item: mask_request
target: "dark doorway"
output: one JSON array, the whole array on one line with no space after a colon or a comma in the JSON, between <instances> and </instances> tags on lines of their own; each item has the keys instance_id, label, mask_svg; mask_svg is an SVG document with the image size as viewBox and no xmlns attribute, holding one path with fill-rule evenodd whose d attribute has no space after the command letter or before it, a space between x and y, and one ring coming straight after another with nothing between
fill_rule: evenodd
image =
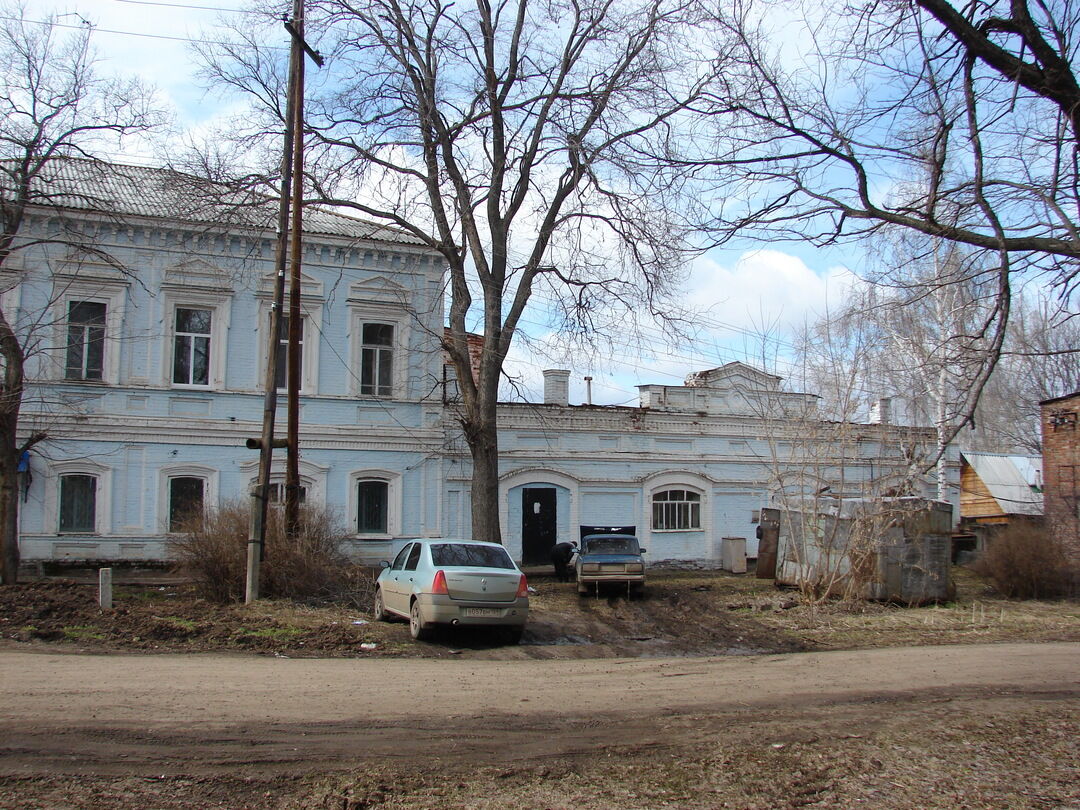
<instances>
[{"instance_id":1,"label":"dark doorway","mask_svg":"<svg viewBox=\"0 0 1080 810\"><path fill-rule=\"evenodd\" d=\"M522 492L522 565L532 565L549 564L551 560L551 552L556 542L557 527L556 514L556 489L549 487L542 488L525 488Z\"/></svg>"}]
</instances>

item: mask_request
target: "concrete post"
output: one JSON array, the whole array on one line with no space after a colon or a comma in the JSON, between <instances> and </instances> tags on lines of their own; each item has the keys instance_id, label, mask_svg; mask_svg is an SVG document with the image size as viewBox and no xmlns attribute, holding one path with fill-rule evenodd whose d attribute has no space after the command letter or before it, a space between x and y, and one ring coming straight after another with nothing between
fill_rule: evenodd
<instances>
[{"instance_id":1,"label":"concrete post","mask_svg":"<svg viewBox=\"0 0 1080 810\"><path fill-rule=\"evenodd\" d=\"M101 568L99 571L99 605L104 610L110 610L113 606L112 577L112 568Z\"/></svg>"}]
</instances>

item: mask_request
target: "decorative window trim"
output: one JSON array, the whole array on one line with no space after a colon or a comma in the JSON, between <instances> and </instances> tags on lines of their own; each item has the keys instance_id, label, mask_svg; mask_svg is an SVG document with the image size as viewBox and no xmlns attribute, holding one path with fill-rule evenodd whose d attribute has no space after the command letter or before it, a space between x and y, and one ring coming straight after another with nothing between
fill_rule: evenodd
<instances>
[{"instance_id":1,"label":"decorative window trim","mask_svg":"<svg viewBox=\"0 0 1080 810\"><path fill-rule=\"evenodd\" d=\"M307 488L305 504L323 506L326 502L326 483L330 467L301 459L299 462L300 484ZM247 482L247 491L243 494L248 495L258 482L259 462L257 458L240 463L240 469ZM270 478L270 483L284 484L286 476L286 460L278 455L273 460Z\"/></svg>"},{"instance_id":2,"label":"decorative window trim","mask_svg":"<svg viewBox=\"0 0 1080 810\"><path fill-rule=\"evenodd\" d=\"M219 293L214 294L196 291L166 291L164 298L164 305L162 322L164 335L161 365L162 372L161 381L166 387L182 390L221 390L225 389L227 355L227 341L231 307L231 299ZM173 373L175 334L175 313L178 308L204 309L212 311L210 339L210 372L208 385L173 383Z\"/></svg>"},{"instance_id":3,"label":"decorative window trim","mask_svg":"<svg viewBox=\"0 0 1080 810\"><path fill-rule=\"evenodd\" d=\"M711 519L712 505L711 488L706 481L685 473L664 473L647 480L644 490L642 526L648 527L649 534L694 533L703 533L708 534L711 528ZM656 494L673 489L690 491L700 496L699 517L699 526L685 529L657 529L653 527L653 499Z\"/></svg>"},{"instance_id":4,"label":"decorative window trim","mask_svg":"<svg viewBox=\"0 0 1080 810\"><path fill-rule=\"evenodd\" d=\"M112 489L112 472L111 468L88 459L76 459L67 461L58 461L50 463L47 469L47 485L45 491L45 507L46 523L57 536L68 537L83 535L108 535L111 529ZM95 496L95 529L91 532L60 532L60 478L68 475L87 475L95 477L97 481Z\"/></svg>"},{"instance_id":5,"label":"decorative window trim","mask_svg":"<svg viewBox=\"0 0 1080 810\"><path fill-rule=\"evenodd\" d=\"M407 397L408 381L409 348L411 341L412 316L403 305L370 301L349 301L350 358L349 393L356 397L366 399L403 399ZM361 394L363 343L363 324L384 324L392 326L394 330L391 391L390 395Z\"/></svg>"},{"instance_id":6,"label":"decorative window trim","mask_svg":"<svg viewBox=\"0 0 1080 810\"><path fill-rule=\"evenodd\" d=\"M322 302L302 301L301 314L305 322L302 346L301 393L305 395L313 395L318 393L319 372L319 350L322 334ZM256 389L262 390L265 379L266 366L269 359L268 351L274 351L276 347L269 347L270 302L260 302L257 335L260 363L256 371ZM288 304L286 303L284 312L288 313ZM285 339L285 335L279 335L279 339Z\"/></svg>"},{"instance_id":7,"label":"decorative window trim","mask_svg":"<svg viewBox=\"0 0 1080 810\"><path fill-rule=\"evenodd\" d=\"M402 496L401 473L383 469L364 469L353 471L349 474L348 514L351 528L350 532L353 537L364 540L386 540L401 535L402 507ZM363 481L384 481L387 485L387 533L361 533L357 530L359 505L358 500L358 484Z\"/></svg>"},{"instance_id":8,"label":"decorative window trim","mask_svg":"<svg viewBox=\"0 0 1080 810\"><path fill-rule=\"evenodd\" d=\"M53 309L53 322L55 326L55 348L52 354L54 369L53 377L65 383L97 385L120 383L120 359L122 330L128 286L117 281L64 278L57 277L57 285L61 287L55 294ZM69 380L66 376L66 366L68 343L68 319L69 305L73 302L90 302L106 304L106 318L102 380Z\"/></svg>"},{"instance_id":9,"label":"decorative window trim","mask_svg":"<svg viewBox=\"0 0 1080 810\"><path fill-rule=\"evenodd\" d=\"M160 468L159 473L158 498L158 520L161 534L169 534L170 492L169 480L180 477L189 477L200 478L204 480L204 509L210 509L216 507L218 503L218 470L205 465L197 464L173 464Z\"/></svg>"}]
</instances>

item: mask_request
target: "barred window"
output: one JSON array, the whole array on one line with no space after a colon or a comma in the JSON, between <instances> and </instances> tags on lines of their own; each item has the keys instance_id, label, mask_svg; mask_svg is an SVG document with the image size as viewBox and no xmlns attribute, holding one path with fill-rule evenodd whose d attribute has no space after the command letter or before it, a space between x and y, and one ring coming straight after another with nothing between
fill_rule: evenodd
<instances>
[{"instance_id":1,"label":"barred window","mask_svg":"<svg viewBox=\"0 0 1080 810\"><path fill-rule=\"evenodd\" d=\"M695 492L679 489L671 489L655 493L653 499L652 528L656 530L680 530L701 529L700 517L701 495Z\"/></svg>"}]
</instances>

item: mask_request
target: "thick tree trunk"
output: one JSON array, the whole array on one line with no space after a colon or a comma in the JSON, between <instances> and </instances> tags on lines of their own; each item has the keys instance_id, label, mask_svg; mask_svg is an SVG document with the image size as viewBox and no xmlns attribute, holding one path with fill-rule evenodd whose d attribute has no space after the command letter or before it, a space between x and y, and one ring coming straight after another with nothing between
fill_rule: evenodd
<instances>
[{"instance_id":1,"label":"thick tree trunk","mask_svg":"<svg viewBox=\"0 0 1080 810\"><path fill-rule=\"evenodd\" d=\"M17 583L20 558L18 528L19 491L17 467L18 459L13 437L5 437L8 442L0 451L0 518L0 533L3 548L0 581L5 585L13 585Z\"/></svg>"},{"instance_id":2,"label":"thick tree trunk","mask_svg":"<svg viewBox=\"0 0 1080 810\"><path fill-rule=\"evenodd\" d=\"M473 463L471 508L472 522L472 539L502 543L499 519L499 462L497 428L496 420L484 420L465 427Z\"/></svg>"}]
</instances>

